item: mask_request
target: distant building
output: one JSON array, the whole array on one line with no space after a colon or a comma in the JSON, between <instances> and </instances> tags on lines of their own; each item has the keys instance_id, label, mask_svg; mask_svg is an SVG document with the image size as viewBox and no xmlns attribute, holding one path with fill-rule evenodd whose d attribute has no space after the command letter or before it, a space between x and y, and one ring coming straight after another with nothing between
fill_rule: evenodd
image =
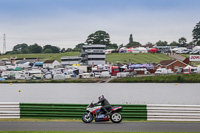
<instances>
[{"instance_id":1,"label":"distant building","mask_svg":"<svg viewBox=\"0 0 200 133\"><path fill-rule=\"evenodd\" d=\"M82 61L81 59L82 64L87 65L94 65L103 64L104 66L105 62L105 45L95 44L97 45L84 45L81 51L81 53Z\"/></svg>"},{"instance_id":2,"label":"distant building","mask_svg":"<svg viewBox=\"0 0 200 133\"><path fill-rule=\"evenodd\" d=\"M63 67L68 66L70 66L74 64L89 65L96 65L100 64L104 65L105 63L105 45L95 44L97 45L83 45L80 55L81 56L67 56L61 57L61 64Z\"/></svg>"},{"instance_id":3,"label":"distant building","mask_svg":"<svg viewBox=\"0 0 200 133\"><path fill-rule=\"evenodd\" d=\"M185 63L181 61L177 60L164 60L162 61L158 64L157 65L155 68L156 69L160 67L161 68L171 69L174 73L180 68L183 68L187 66L188 64Z\"/></svg>"},{"instance_id":4,"label":"distant building","mask_svg":"<svg viewBox=\"0 0 200 133\"><path fill-rule=\"evenodd\" d=\"M61 64L63 67L68 66L70 66L74 64L80 64L82 58L78 56L63 56L65 57L61 57Z\"/></svg>"},{"instance_id":5,"label":"distant building","mask_svg":"<svg viewBox=\"0 0 200 133\"><path fill-rule=\"evenodd\" d=\"M44 68L53 68L51 69L56 68L60 67L61 64L59 64L61 63L56 60L46 60L45 62L44 60L43 67Z\"/></svg>"}]
</instances>

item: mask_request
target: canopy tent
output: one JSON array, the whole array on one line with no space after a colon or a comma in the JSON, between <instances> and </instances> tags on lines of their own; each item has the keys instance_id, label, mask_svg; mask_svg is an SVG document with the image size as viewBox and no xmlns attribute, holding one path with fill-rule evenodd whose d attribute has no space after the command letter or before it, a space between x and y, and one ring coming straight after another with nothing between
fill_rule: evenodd
<instances>
[{"instance_id":1,"label":"canopy tent","mask_svg":"<svg viewBox=\"0 0 200 133\"><path fill-rule=\"evenodd\" d=\"M153 69L155 67L151 64L133 64L129 66L130 69L143 68L149 69Z\"/></svg>"},{"instance_id":2,"label":"canopy tent","mask_svg":"<svg viewBox=\"0 0 200 133\"><path fill-rule=\"evenodd\" d=\"M135 48L131 47L126 51L134 53L147 53L147 49L143 47L139 47Z\"/></svg>"},{"instance_id":3,"label":"canopy tent","mask_svg":"<svg viewBox=\"0 0 200 133\"><path fill-rule=\"evenodd\" d=\"M154 53L155 53L159 50L155 48L153 48L149 50L149 52Z\"/></svg>"},{"instance_id":4,"label":"canopy tent","mask_svg":"<svg viewBox=\"0 0 200 133\"><path fill-rule=\"evenodd\" d=\"M79 64L74 64L71 66L82 66Z\"/></svg>"},{"instance_id":5,"label":"canopy tent","mask_svg":"<svg viewBox=\"0 0 200 133\"><path fill-rule=\"evenodd\" d=\"M16 68L12 70L14 71L22 71L22 68L16 67Z\"/></svg>"}]
</instances>

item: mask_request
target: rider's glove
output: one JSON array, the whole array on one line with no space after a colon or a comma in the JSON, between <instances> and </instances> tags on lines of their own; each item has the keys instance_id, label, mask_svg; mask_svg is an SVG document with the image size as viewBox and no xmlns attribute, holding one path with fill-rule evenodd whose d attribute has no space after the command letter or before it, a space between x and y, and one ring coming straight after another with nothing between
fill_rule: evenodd
<instances>
[{"instance_id":1,"label":"rider's glove","mask_svg":"<svg viewBox=\"0 0 200 133\"><path fill-rule=\"evenodd\" d=\"M95 106L99 104L98 103L94 103Z\"/></svg>"}]
</instances>

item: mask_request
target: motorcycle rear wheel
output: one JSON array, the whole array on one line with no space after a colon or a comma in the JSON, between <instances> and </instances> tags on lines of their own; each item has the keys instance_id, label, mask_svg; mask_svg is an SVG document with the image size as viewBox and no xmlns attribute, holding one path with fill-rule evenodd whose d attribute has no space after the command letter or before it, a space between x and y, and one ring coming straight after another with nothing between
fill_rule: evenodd
<instances>
[{"instance_id":1,"label":"motorcycle rear wheel","mask_svg":"<svg viewBox=\"0 0 200 133\"><path fill-rule=\"evenodd\" d=\"M113 123L120 123L121 122L123 118L121 114L117 112L114 113L110 115L112 116L110 118Z\"/></svg>"},{"instance_id":2,"label":"motorcycle rear wheel","mask_svg":"<svg viewBox=\"0 0 200 133\"><path fill-rule=\"evenodd\" d=\"M89 112L85 112L87 113L84 113L82 117L82 121L85 123L91 123L93 120L93 116L90 112L90 115ZM89 115L88 116L88 114L89 114Z\"/></svg>"}]
</instances>

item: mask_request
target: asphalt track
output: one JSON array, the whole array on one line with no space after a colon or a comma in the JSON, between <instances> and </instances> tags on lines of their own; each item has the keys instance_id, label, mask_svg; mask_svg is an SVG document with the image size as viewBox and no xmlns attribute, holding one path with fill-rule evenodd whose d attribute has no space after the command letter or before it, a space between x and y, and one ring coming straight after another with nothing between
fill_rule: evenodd
<instances>
[{"instance_id":1,"label":"asphalt track","mask_svg":"<svg viewBox=\"0 0 200 133\"><path fill-rule=\"evenodd\" d=\"M111 122L103 122L86 124L82 122L0 122L0 131L120 131L149 132L200 132L200 123L198 122L123 122L119 124L115 124Z\"/></svg>"}]
</instances>

